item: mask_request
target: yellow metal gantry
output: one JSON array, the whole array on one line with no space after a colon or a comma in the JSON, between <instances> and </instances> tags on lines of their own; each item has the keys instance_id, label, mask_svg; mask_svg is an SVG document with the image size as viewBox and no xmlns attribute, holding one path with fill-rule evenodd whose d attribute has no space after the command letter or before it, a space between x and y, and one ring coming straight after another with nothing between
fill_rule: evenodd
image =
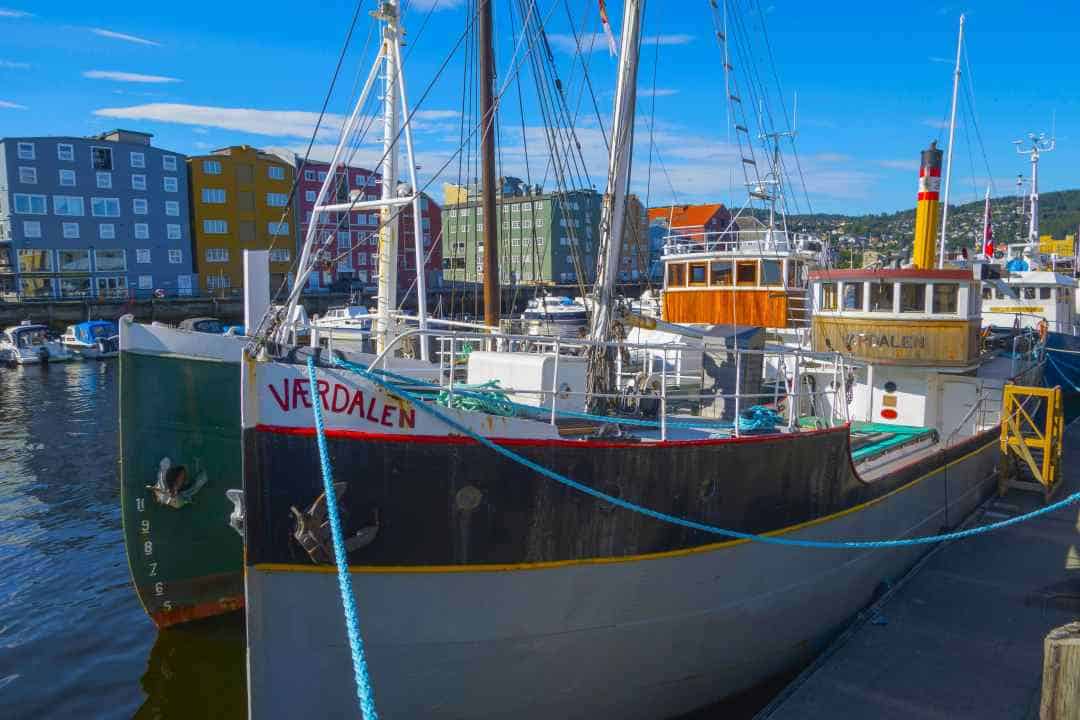
<instances>
[{"instance_id":1,"label":"yellow metal gantry","mask_svg":"<svg viewBox=\"0 0 1080 720\"><path fill-rule=\"evenodd\" d=\"M1004 387L1000 444L1005 466L1014 470L1026 465L1035 481L1021 480L1016 472L1002 472L1001 492L1010 487L1040 491L1048 501L1059 485L1064 427L1064 418L1061 389L1013 385L1009 384Z\"/></svg>"}]
</instances>

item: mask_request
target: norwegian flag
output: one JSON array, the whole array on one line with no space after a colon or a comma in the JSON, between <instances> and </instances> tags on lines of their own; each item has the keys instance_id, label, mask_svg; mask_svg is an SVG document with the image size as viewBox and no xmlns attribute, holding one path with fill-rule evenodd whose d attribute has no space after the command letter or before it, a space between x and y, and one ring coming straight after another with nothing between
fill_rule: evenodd
<instances>
[{"instance_id":1,"label":"norwegian flag","mask_svg":"<svg viewBox=\"0 0 1080 720\"><path fill-rule=\"evenodd\" d=\"M610 53L613 57L617 55L617 46L608 17L606 6L604 0L599 0L599 12L602 25L608 44Z\"/></svg>"},{"instance_id":2,"label":"norwegian flag","mask_svg":"<svg viewBox=\"0 0 1080 720\"><path fill-rule=\"evenodd\" d=\"M993 233L991 217L990 192L989 186L986 193L984 216L983 248L982 249L983 255L988 258L992 258L994 254L994 248Z\"/></svg>"}]
</instances>

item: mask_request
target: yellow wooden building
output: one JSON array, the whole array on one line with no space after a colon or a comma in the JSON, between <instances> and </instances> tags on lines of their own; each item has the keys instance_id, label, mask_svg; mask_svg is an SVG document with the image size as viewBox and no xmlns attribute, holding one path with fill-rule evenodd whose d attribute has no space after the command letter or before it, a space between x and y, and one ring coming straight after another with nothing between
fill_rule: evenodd
<instances>
[{"instance_id":1,"label":"yellow wooden building","mask_svg":"<svg viewBox=\"0 0 1080 720\"><path fill-rule=\"evenodd\" d=\"M206 155L188 157L193 254L201 288L204 293L223 296L241 293L243 284L243 250L270 249L271 291L275 291L286 278L296 252L295 203L290 203L289 195L296 171L290 161L244 144L223 148Z\"/></svg>"}]
</instances>

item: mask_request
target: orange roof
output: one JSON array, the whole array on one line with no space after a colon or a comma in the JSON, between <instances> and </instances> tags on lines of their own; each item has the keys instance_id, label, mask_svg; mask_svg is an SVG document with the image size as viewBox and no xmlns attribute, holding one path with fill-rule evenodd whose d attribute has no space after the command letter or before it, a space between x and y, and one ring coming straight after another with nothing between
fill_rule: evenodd
<instances>
[{"instance_id":1,"label":"orange roof","mask_svg":"<svg viewBox=\"0 0 1080 720\"><path fill-rule=\"evenodd\" d=\"M688 205L665 206L651 208L647 211L649 221L662 220L666 222L670 219L671 228L692 227L698 227L703 226L719 212L726 207L721 203L716 204Z\"/></svg>"}]
</instances>

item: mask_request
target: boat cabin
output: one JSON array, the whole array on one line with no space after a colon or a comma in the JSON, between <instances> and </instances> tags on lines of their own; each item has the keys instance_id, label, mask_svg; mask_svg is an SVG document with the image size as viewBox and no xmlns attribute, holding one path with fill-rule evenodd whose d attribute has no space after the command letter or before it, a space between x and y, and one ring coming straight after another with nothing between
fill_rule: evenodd
<instances>
[{"instance_id":1,"label":"boat cabin","mask_svg":"<svg viewBox=\"0 0 1080 720\"><path fill-rule=\"evenodd\" d=\"M821 245L816 239L779 230L756 229L669 236L664 247L664 291L662 305L662 320L675 323L689 323L749 325L770 328L791 328L805 325L807 320L805 298L808 273L817 266Z\"/></svg>"},{"instance_id":2,"label":"boat cabin","mask_svg":"<svg viewBox=\"0 0 1080 720\"><path fill-rule=\"evenodd\" d=\"M7 328L4 332L4 339L12 348L25 349L44 347L48 342L48 330L47 326L25 323Z\"/></svg>"},{"instance_id":3,"label":"boat cabin","mask_svg":"<svg viewBox=\"0 0 1080 720\"><path fill-rule=\"evenodd\" d=\"M1049 330L1070 335L1077 334L1076 293L1076 282L1073 278L1051 271L1032 270L1012 273L999 282L984 282L981 290L984 324L999 327L1037 328L1044 319Z\"/></svg>"}]
</instances>

